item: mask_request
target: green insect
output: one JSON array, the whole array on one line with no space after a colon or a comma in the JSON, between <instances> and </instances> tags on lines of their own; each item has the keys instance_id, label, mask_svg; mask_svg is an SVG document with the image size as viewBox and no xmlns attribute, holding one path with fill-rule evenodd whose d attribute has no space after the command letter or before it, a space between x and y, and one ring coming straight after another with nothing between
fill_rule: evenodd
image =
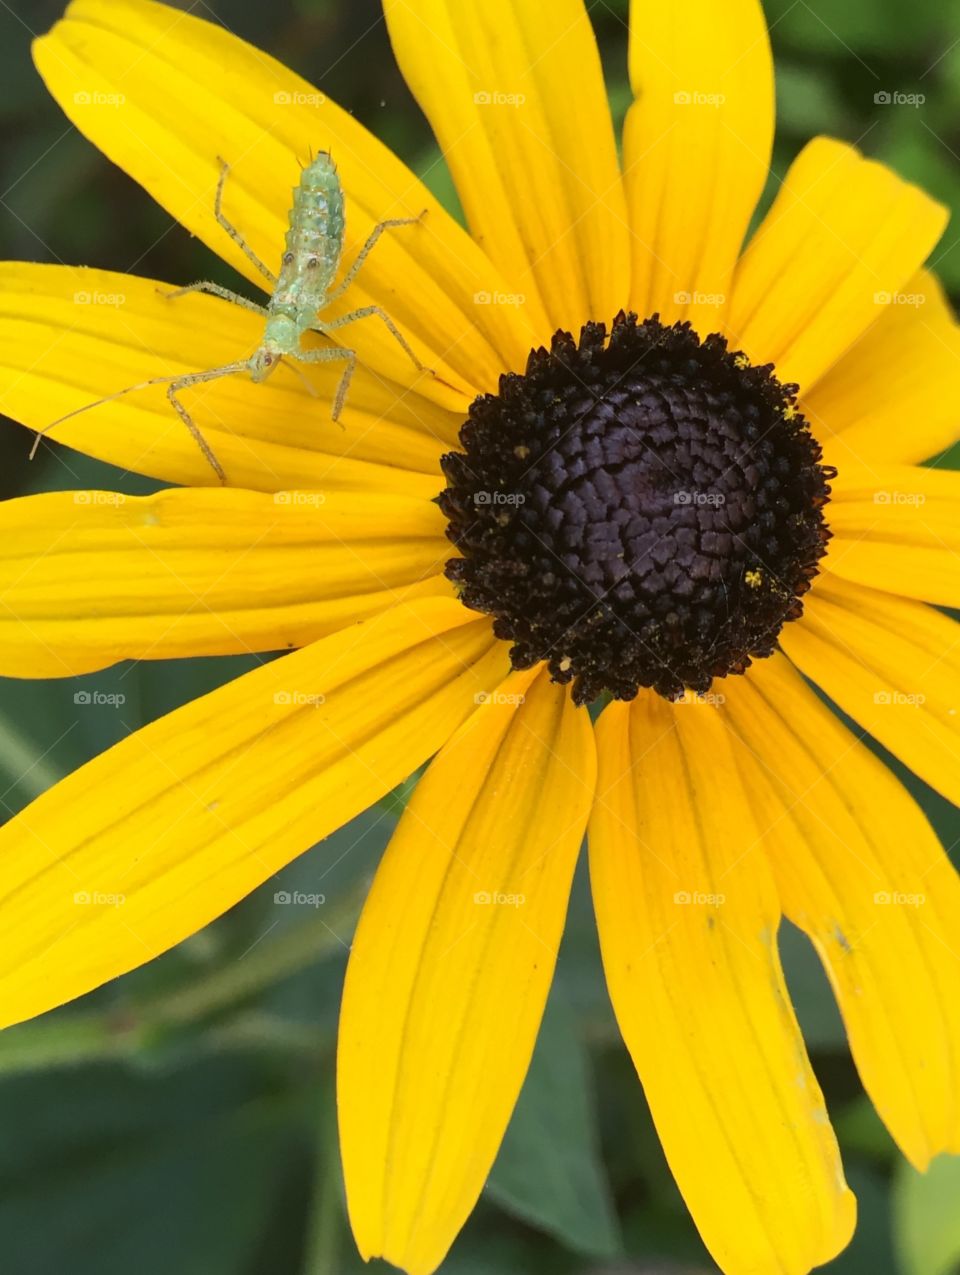
<instances>
[{"instance_id":1,"label":"green insect","mask_svg":"<svg viewBox=\"0 0 960 1275\"><path fill-rule=\"evenodd\" d=\"M222 483L227 479L216 455L178 397L180 390L246 371L257 384L266 379L285 357L305 364L342 361L345 365L334 399L331 418L338 421L358 358L354 350L342 347L304 348L301 340L307 332L330 334L362 318L378 316L420 373L428 372L388 314L378 305L363 306L332 320L319 319L318 312L345 294L384 230L419 223L427 210L415 218L386 219L376 224L340 283L332 287L342 256L345 228L344 195L334 162L329 152L320 152L302 171L298 186L294 190L279 277L271 272L222 213L222 197L230 166L222 160L214 207L216 220L270 283L271 297L265 307L210 281L200 281L164 294L171 299L193 292L208 292L266 317L262 343L248 359L199 372L153 378L128 387L68 413L39 431L30 454L34 458L42 435L69 418L124 395L157 384L167 384L167 396Z\"/></svg>"}]
</instances>

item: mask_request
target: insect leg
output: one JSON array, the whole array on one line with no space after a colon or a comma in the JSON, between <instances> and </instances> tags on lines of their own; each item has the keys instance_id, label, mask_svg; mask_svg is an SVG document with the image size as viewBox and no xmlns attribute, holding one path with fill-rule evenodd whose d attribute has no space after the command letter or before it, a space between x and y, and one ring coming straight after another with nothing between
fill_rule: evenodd
<instances>
[{"instance_id":1,"label":"insect leg","mask_svg":"<svg viewBox=\"0 0 960 1275\"><path fill-rule=\"evenodd\" d=\"M265 316L268 312L265 307L223 287L211 281L199 281L192 284L169 291L158 289L161 295L168 299L174 299L193 292L203 292L215 295L231 302L244 308Z\"/></svg>"},{"instance_id":2,"label":"insect leg","mask_svg":"<svg viewBox=\"0 0 960 1275\"><path fill-rule=\"evenodd\" d=\"M346 396L357 362L356 352L342 347L324 347L326 348L299 351L295 357L301 362L312 363L326 362L342 359L347 363L337 389L331 413L332 420L338 422L344 405Z\"/></svg>"},{"instance_id":3,"label":"insect leg","mask_svg":"<svg viewBox=\"0 0 960 1275\"><path fill-rule=\"evenodd\" d=\"M230 165L220 157L217 158L221 168L215 199L214 213L217 221L220 225L270 283L272 289L277 287L277 278L248 245L238 230L227 220L222 211L222 201L223 191L227 176L230 170Z\"/></svg>"},{"instance_id":4,"label":"insect leg","mask_svg":"<svg viewBox=\"0 0 960 1275\"><path fill-rule=\"evenodd\" d=\"M389 315L378 305L369 305L357 309L332 320L320 320L313 326L313 330L325 333L335 330L364 317L375 316L379 317L407 355L418 371L435 375L433 370L423 365Z\"/></svg>"},{"instance_id":5,"label":"insect leg","mask_svg":"<svg viewBox=\"0 0 960 1275\"><path fill-rule=\"evenodd\" d=\"M201 432L177 396L177 392L192 385L207 382L246 370L246 363L237 363L201 372L185 374L169 382L167 390L167 397L176 412L187 428L222 483L226 483L226 475L217 457Z\"/></svg>"},{"instance_id":6,"label":"insect leg","mask_svg":"<svg viewBox=\"0 0 960 1275\"><path fill-rule=\"evenodd\" d=\"M387 219L375 225L363 246L342 280L327 297L327 302L335 300L344 293L354 280L369 254L383 232L388 229L419 223L428 211L424 209L417 217L411 218Z\"/></svg>"}]
</instances>

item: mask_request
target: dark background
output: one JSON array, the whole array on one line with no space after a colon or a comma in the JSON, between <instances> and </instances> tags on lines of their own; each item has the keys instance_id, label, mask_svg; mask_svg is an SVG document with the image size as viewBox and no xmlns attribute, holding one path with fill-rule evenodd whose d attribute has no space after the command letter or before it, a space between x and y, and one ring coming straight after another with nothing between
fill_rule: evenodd
<instances>
[{"instance_id":1,"label":"dark background","mask_svg":"<svg viewBox=\"0 0 960 1275\"><path fill-rule=\"evenodd\" d=\"M225 918L152 965L58 1013L0 1037L0 1270L30 1275L346 1275L361 1268L346 1227L332 1115L332 1052L341 978L356 911L404 798L400 792L288 868ZM444 1274L612 1275L712 1270L668 1172L606 1001L585 881L579 878L547 1018L530 1077L487 1192L444 1268ZM960 11L941 0L766 0L778 70L779 133L773 171L781 175L803 142L820 130L853 141L958 210L960 203ZM70 127L32 69L28 41L60 16L60 2L0 3L0 251L4 257L84 263L182 282L202 276L235 283L224 266ZM805 941L789 930L782 938L789 979L861 1206L855 1243L827 1269L839 1275L941 1275L960 1269L960 1160L943 1160L923 1179L903 1165L861 1092L827 985ZM394 64L377 0L215 0L190 6L283 59L376 131L454 208L456 200L432 139ZM0 683L0 816L14 811L73 767L147 721L251 666L241 659L130 665L69 682ZM28 435L0 420L0 497L81 485L141 492L156 486L51 446L27 464ZM589 4L602 49L616 119L626 110L626 0ZM934 260L955 299L960 295L960 218L955 220ZM908 777L949 847L960 837L957 814ZM321 909L275 905L277 890L324 894ZM877 105L881 91L924 95L916 107ZM121 704L76 705L84 688L124 697Z\"/></svg>"}]
</instances>

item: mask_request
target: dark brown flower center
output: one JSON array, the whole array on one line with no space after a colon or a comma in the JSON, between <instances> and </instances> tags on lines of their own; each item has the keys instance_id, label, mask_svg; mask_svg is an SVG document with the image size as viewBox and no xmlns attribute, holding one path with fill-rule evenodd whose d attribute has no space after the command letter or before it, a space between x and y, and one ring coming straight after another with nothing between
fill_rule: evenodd
<instances>
[{"instance_id":1,"label":"dark brown flower center","mask_svg":"<svg viewBox=\"0 0 960 1275\"><path fill-rule=\"evenodd\" d=\"M779 384L771 367L752 367L716 333L702 341L688 324L665 325L620 313L608 338L604 324L587 323L577 344L569 333L556 332L550 348L531 351L525 373L502 376L499 393L475 400L460 434L461 449L442 458L448 485L438 500L449 521L448 534L460 554L446 565L467 607L493 615L496 636L513 642L510 658L517 669L545 660L555 681L572 682L574 699L584 704L604 692L629 700L644 686L675 699L687 688L706 693L714 678L745 671L753 659L771 655L783 623L798 616L829 536L823 515L833 471L820 463L821 451L796 405L797 386Z\"/></svg>"}]
</instances>

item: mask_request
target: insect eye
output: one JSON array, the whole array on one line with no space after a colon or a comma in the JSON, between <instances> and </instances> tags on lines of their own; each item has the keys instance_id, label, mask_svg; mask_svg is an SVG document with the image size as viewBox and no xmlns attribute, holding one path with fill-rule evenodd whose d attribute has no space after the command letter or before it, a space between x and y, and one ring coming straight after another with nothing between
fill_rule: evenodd
<instances>
[{"instance_id":1,"label":"insect eye","mask_svg":"<svg viewBox=\"0 0 960 1275\"><path fill-rule=\"evenodd\" d=\"M313 269L317 267L319 263L317 257L309 258L306 264L308 269Z\"/></svg>"},{"instance_id":2,"label":"insect eye","mask_svg":"<svg viewBox=\"0 0 960 1275\"><path fill-rule=\"evenodd\" d=\"M284 254L283 258L283 262L285 265L289 265L293 264L294 260L294 254L288 251Z\"/></svg>"},{"instance_id":3,"label":"insect eye","mask_svg":"<svg viewBox=\"0 0 960 1275\"><path fill-rule=\"evenodd\" d=\"M263 361L266 366L271 366L274 360L274 356L270 353L266 353L263 357Z\"/></svg>"}]
</instances>

